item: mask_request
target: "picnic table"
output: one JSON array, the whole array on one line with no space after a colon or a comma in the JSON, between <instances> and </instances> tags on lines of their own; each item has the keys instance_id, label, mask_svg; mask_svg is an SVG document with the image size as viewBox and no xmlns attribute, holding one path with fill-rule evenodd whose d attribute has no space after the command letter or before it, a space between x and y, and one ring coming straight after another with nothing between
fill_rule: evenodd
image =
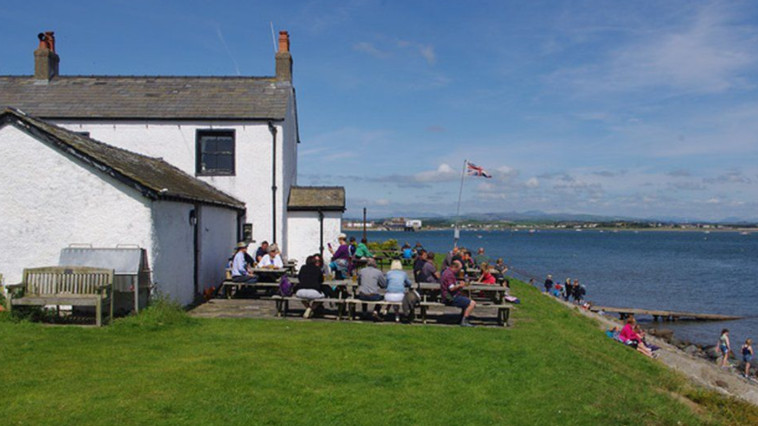
<instances>
[{"instance_id":1,"label":"picnic table","mask_svg":"<svg viewBox=\"0 0 758 426\"><path fill-rule=\"evenodd\" d=\"M485 294L484 298L491 300L499 304L503 303L505 297L508 293L509 289L507 287L499 285L478 283L474 282L460 290L470 298L478 298L478 294L484 293ZM440 283L417 283L417 288L422 296L422 300L427 301L429 296L440 290Z\"/></svg>"}]
</instances>

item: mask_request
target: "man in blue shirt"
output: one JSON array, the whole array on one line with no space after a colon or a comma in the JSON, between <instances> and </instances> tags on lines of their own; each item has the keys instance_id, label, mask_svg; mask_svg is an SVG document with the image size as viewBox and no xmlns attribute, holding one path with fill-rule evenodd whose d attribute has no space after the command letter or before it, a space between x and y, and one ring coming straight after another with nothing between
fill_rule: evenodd
<instances>
[{"instance_id":1,"label":"man in blue shirt","mask_svg":"<svg viewBox=\"0 0 758 426\"><path fill-rule=\"evenodd\" d=\"M257 278L253 275L249 269L253 266L248 264L245 257L247 253L248 244L245 242L241 242L237 244L237 251L233 259L232 266L232 281L242 283L253 283L257 282Z\"/></svg>"}]
</instances>

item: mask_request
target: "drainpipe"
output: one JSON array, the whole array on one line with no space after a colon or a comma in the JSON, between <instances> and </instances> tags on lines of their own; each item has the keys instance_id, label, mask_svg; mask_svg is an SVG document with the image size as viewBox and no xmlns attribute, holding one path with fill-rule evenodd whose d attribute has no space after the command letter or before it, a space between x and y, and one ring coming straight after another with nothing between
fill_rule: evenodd
<instances>
[{"instance_id":1,"label":"drainpipe","mask_svg":"<svg viewBox=\"0 0 758 426\"><path fill-rule=\"evenodd\" d=\"M272 193L272 243L275 244L277 243L276 232L277 221L276 210L276 193L277 189L276 182L276 163L277 159L276 152L276 145L277 129L270 120L268 123L268 128L272 135L272 187L271 185Z\"/></svg>"},{"instance_id":2,"label":"drainpipe","mask_svg":"<svg viewBox=\"0 0 758 426\"><path fill-rule=\"evenodd\" d=\"M319 219L319 227L320 227L319 231L320 239L319 248L319 252L323 260L324 244L324 229L323 224L324 216L323 212L320 208L318 211Z\"/></svg>"}]
</instances>

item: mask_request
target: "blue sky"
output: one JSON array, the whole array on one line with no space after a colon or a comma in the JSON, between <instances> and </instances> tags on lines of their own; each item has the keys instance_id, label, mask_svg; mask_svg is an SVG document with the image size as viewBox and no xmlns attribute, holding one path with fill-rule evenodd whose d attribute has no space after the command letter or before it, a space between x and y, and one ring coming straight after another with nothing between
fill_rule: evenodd
<instances>
[{"instance_id":1,"label":"blue sky","mask_svg":"<svg viewBox=\"0 0 758 426\"><path fill-rule=\"evenodd\" d=\"M747 1L700 2L696 1L473 1L451 5L435 1L160 1L51 1L17 2L0 10L0 74L32 74L37 32L55 30L62 74L177 75L272 75L274 68L271 30L290 30L300 123L299 184L346 186L349 217L358 217L365 205L371 216L454 214L461 168L465 158L493 173L493 179L466 178L463 212L543 211L643 217L682 217L716 220L732 217L758 220L758 3Z\"/></svg>"}]
</instances>

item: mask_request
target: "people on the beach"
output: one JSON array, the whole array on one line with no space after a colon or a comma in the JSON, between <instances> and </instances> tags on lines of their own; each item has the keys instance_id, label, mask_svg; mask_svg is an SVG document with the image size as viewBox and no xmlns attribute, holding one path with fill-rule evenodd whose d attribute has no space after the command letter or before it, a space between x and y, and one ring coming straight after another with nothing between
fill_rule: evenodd
<instances>
[{"instance_id":1,"label":"people on the beach","mask_svg":"<svg viewBox=\"0 0 758 426\"><path fill-rule=\"evenodd\" d=\"M720 364L721 368L728 368L728 357L731 350L729 338L729 329L723 329L719 338L718 346L722 357Z\"/></svg>"},{"instance_id":2,"label":"people on the beach","mask_svg":"<svg viewBox=\"0 0 758 426\"><path fill-rule=\"evenodd\" d=\"M297 286L297 290L295 296L301 299L303 304L306 308L303 318L310 318L314 311L320 306L320 302L313 302L317 299L323 299L325 296L322 290L322 285L324 281L324 276L321 269L317 263L316 256L312 255L307 258L305 263L301 268L298 274L298 278L299 282Z\"/></svg>"},{"instance_id":3,"label":"people on the beach","mask_svg":"<svg viewBox=\"0 0 758 426\"><path fill-rule=\"evenodd\" d=\"M231 271L232 281L240 283L253 283L257 282L257 277L252 272L252 265L246 261L246 256L248 247L248 243L244 242L238 242L236 252L233 258Z\"/></svg>"},{"instance_id":4,"label":"people on the beach","mask_svg":"<svg viewBox=\"0 0 758 426\"><path fill-rule=\"evenodd\" d=\"M462 295L461 291L467 284L463 282L459 284L457 278L458 273L463 267L460 261L453 261L449 268L445 269L442 274L440 286L441 294L443 303L449 306L454 306L464 310L460 326L472 327L473 326L469 321L469 317L476 305L476 302Z\"/></svg>"},{"instance_id":5,"label":"people on the beach","mask_svg":"<svg viewBox=\"0 0 758 426\"><path fill-rule=\"evenodd\" d=\"M550 294L554 284L552 277L552 275L548 274L544 282L544 292Z\"/></svg>"},{"instance_id":6,"label":"people on the beach","mask_svg":"<svg viewBox=\"0 0 758 426\"><path fill-rule=\"evenodd\" d=\"M565 301L568 302L573 293L572 288L571 280L570 278L566 278L563 288L564 292L563 296Z\"/></svg>"},{"instance_id":7,"label":"people on the beach","mask_svg":"<svg viewBox=\"0 0 758 426\"><path fill-rule=\"evenodd\" d=\"M574 279L572 289L574 301L575 303L581 305L583 301L586 292L586 288L580 283L578 279Z\"/></svg>"},{"instance_id":8,"label":"people on the beach","mask_svg":"<svg viewBox=\"0 0 758 426\"><path fill-rule=\"evenodd\" d=\"M386 288L386 279L383 273L377 267L375 259L367 258L366 267L362 268L358 273L358 293L357 297L359 300L375 302L383 300L383 297L380 293L380 288ZM381 305L376 303L372 315L375 320L380 320L379 313ZM367 304L363 304L364 312Z\"/></svg>"},{"instance_id":9,"label":"people on the beach","mask_svg":"<svg viewBox=\"0 0 758 426\"><path fill-rule=\"evenodd\" d=\"M331 244L328 244L328 248L332 256L332 260L329 265L330 269L334 273L334 278L339 280L344 279L348 276L348 272L350 261L349 247L347 241L347 236L341 233L338 237L338 241L339 245L335 251Z\"/></svg>"},{"instance_id":10,"label":"people on the beach","mask_svg":"<svg viewBox=\"0 0 758 426\"><path fill-rule=\"evenodd\" d=\"M741 349L742 356L744 364L745 364L744 368L744 372L743 376L746 378L750 378L750 368L752 360L754 353L752 346L752 339L748 338L743 345Z\"/></svg>"},{"instance_id":11,"label":"people on the beach","mask_svg":"<svg viewBox=\"0 0 758 426\"><path fill-rule=\"evenodd\" d=\"M635 317L631 316L627 318L626 323L619 334L619 339L625 344L634 348L639 352L649 357L653 358L652 350L644 343L643 338L639 333L639 331L635 331L636 322Z\"/></svg>"},{"instance_id":12,"label":"people on the beach","mask_svg":"<svg viewBox=\"0 0 758 426\"><path fill-rule=\"evenodd\" d=\"M402 302L405 295L406 289L410 289L412 284L408 278L407 273L403 269L401 261L397 260L393 260L390 267L390 271L387 272L386 277L386 291L383 299L388 302ZM393 305L395 316L395 321L400 322L399 309L399 305ZM386 306L381 313L383 317L386 313L387 309Z\"/></svg>"}]
</instances>

